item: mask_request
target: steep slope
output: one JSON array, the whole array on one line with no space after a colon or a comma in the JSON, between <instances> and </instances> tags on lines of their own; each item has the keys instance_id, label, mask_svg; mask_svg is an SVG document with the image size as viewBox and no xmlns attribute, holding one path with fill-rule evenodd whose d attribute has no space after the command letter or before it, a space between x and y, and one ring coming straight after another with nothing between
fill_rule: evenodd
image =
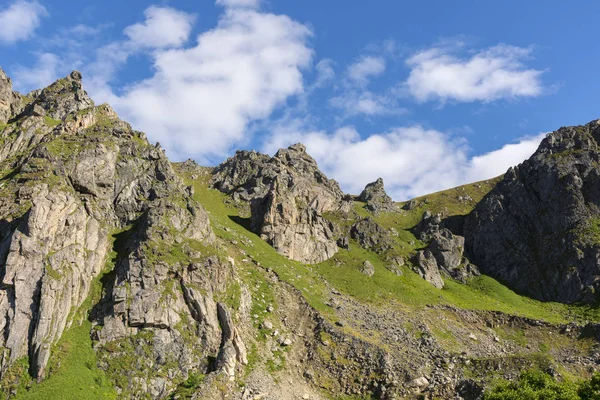
<instances>
[{"instance_id":1,"label":"steep slope","mask_svg":"<svg viewBox=\"0 0 600 400\"><path fill-rule=\"evenodd\" d=\"M591 303L597 301L597 291L600 284L600 239L599 233L600 209L600 121L594 121L584 126L562 128L548 135L532 157L518 166L508 171L503 180L481 201L469 217L464 229L467 238L466 245L472 261L486 273L507 283L510 287L538 299L565 302L581 301Z\"/></svg>"},{"instance_id":2,"label":"steep slope","mask_svg":"<svg viewBox=\"0 0 600 400\"><path fill-rule=\"evenodd\" d=\"M0 289L0 348L2 352L0 367L3 376L11 376L10 369L27 358L31 375L39 380L45 377L52 350L64 331L89 313L94 326L94 337L105 369L117 366L121 393L148 393L161 398L192 368L197 369L206 363L207 354L217 354L216 368L235 366L235 358L245 362L244 350L238 339L226 305L212 299L236 282L232 266L212 247L215 239L206 213L173 170L162 149L149 145L144 136L119 119L109 105L94 106L81 85L81 74L75 72L38 93L19 115L11 114L1 133L0 161L2 192L0 200L0 252L2 285ZM103 285L104 298L92 309L77 313L91 293L91 285ZM127 343L135 349L153 349L137 359L138 367L128 366L124 360L131 357ZM235 345L234 362L228 348ZM156 378L161 374L171 376L169 380ZM227 339L221 337L222 330L229 332Z\"/></svg>"}]
</instances>

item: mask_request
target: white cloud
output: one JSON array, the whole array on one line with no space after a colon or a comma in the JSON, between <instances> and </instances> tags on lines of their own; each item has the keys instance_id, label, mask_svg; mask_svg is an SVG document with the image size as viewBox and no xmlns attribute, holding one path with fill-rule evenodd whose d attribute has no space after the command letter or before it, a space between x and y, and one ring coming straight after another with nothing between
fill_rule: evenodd
<instances>
[{"instance_id":1,"label":"white cloud","mask_svg":"<svg viewBox=\"0 0 600 400\"><path fill-rule=\"evenodd\" d=\"M386 65L385 61L382 57L368 56L363 56L360 60L350 65L347 70L347 74L350 80L357 84L366 85L371 78L381 75L385 71Z\"/></svg>"},{"instance_id":2,"label":"white cloud","mask_svg":"<svg viewBox=\"0 0 600 400\"><path fill-rule=\"evenodd\" d=\"M17 66L13 72L13 76L16 89L25 92L27 92L32 89L43 88L53 83L62 72L64 72L62 68L64 66L59 56L52 53L40 53L38 57L36 64L32 67Z\"/></svg>"},{"instance_id":3,"label":"white cloud","mask_svg":"<svg viewBox=\"0 0 600 400\"><path fill-rule=\"evenodd\" d=\"M530 57L531 49L505 45L498 45L465 58L457 55L457 47L436 47L419 52L408 59L407 64L411 69L406 85L410 94L420 102L435 100L467 102L480 101L487 102L505 98L534 97L543 94L543 86L541 80L542 71L525 67L524 61Z\"/></svg>"},{"instance_id":4,"label":"white cloud","mask_svg":"<svg viewBox=\"0 0 600 400\"><path fill-rule=\"evenodd\" d=\"M17 0L5 9L0 11L0 43L11 44L29 39L41 23L41 18L48 15L47 11L41 4L36 1Z\"/></svg>"},{"instance_id":5,"label":"white cloud","mask_svg":"<svg viewBox=\"0 0 600 400\"><path fill-rule=\"evenodd\" d=\"M465 175L467 180L472 182L487 179L505 173L508 167L517 165L533 154L546 134L545 132L534 136L521 138L517 143L506 144L500 149L478 156L473 157L470 161L467 174Z\"/></svg>"},{"instance_id":6,"label":"white cloud","mask_svg":"<svg viewBox=\"0 0 600 400\"><path fill-rule=\"evenodd\" d=\"M336 74L333 66L334 62L330 59L324 59L319 61L315 67L317 74L314 85L316 87L321 87L334 79Z\"/></svg>"},{"instance_id":7,"label":"white cloud","mask_svg":"<svg viewBox=\"0 0 600 400\"><path fill-rule=\"evenodd\" d=\"M407 110L398 106L397 101L394 97L387 95L378 95L368 91L347 90L341 94L328 100L330 105L343 111L345 117L351 117L360 115L371 116L391 115L396 114L398 115L407 113Z\"/></svg>"},{"instance_id":8,"label":"white cloud","mask_svg":"<svg viewBox=\"0 0 600 400\"><path fill-rule=\"evenodd\" d=\"M87 86L95 98L111 103L124 119L128 120L138 129L146 131L151 139L160 142L175 159L194 157L205 163L210 157L223 157L234 144L240 148L250 137L246 130L250 123L267 117L290 96L304 92L302 70L310 66L313 53L306 43L312 33L307 27L285 16L259 12L248 8L229 8L221 17L216 28L199 35L195 46L177 49L158 49L150 54L155 72L152 77L127 87L122 93L115 93L105 84L117 67L127 60L128 52L119 51L123 46L118 43L103 49L93 70L92 84Z\"/></svg>"},{"instance_id":9,"label":"white cloud","mask_svg":"<svg viewBox=\"0 0 600 400\"><path fill-rule=\"evenodd\" d=\"M257 8L260 6L261 0L218 0L215 2L219 5L230 8Z\"/></svg>"},{"instance_id":10,"label":"white cloud","mask_svg":"<svg viewBox=\"0 0 600 400\"><path fill-rule=\"evenodd\" d=\"M345 191L356 194L360 193L366 184L382 177L386 186L386 191L396 200L403 200L464 184L497 176L505 172L508 168L521 162L533 153L544 135L521 139L519 143L507 145L500 149L480 156L469 158L469 150L466 140L448 135L438 131L417 126L395 128L385 133L372 135L364 139L353 127L344 127L331 134L322 131L302 132L301 126L278 127L263 149L271 153L294 142L302 142L307 146L307 150L317 161L322 170L330 177L336 179Z\"/></svg>"},{"instance_id":11,"label":"white cloud","mask_svg":"<svg viewBox=\"0 0 600 400\"><path fill-rule=\"evenodd\" d=\"M146 19L144 23L138 23L125 28L124 33L130 40L133 46L141 46L147 48L157 48L178 47L184 44L187 40L190 34L195 17L192 15L167 7L150 6L144 12Z\"/></svg>"}]
</instances>

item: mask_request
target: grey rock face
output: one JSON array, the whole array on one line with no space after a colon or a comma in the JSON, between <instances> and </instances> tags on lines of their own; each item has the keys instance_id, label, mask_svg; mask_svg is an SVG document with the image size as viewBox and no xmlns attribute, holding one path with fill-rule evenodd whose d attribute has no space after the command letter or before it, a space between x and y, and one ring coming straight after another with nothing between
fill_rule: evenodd
<instances>
[{"instance_id":1,"label":"grey rock face","mask_svg":"<svg viewBox=\"0 0 600 400\"><path fill-rule=\"evenodd\" d=\"M353 224L350 231L350 234L353 239L357 240L360 246L366 249L375 251L379 253L383 253L392 248L391 239L388 232L380 226L371 218L367 217Z\"/></svg>"},{"instance_id":2,"label":"grey rock face","mask_svg":"<svg viewBox=\"0 0 600 400\"><path fill-rule=\"evenodd\" d=\"M367 260L367 261L364 262L361 268L361 273L362 273L370 277L374 275L375 273L375 269L372 263Z\"/></svg>"},{"instance_id":3,"label":"grey rock face","mask_svg":"<svg viewBox=\"0 0 600 400\"><path fill-rule=\"evenodd\" d=\"M597 233L600 214L600 168L597 163L600 158L600 121L594 121L584 126L562 128L548 135L531 158L506 173L503 180L481 201L469 216L464 227L467 250L471 261L478 265L483 272L505 282L518 291L542 300L551 300L569 303L577 301L595 302L600 282L600 244Z\"/></svg>"},{"instance_id":4,"label":"grey rock face","mask_svg":"<svg viewBox=\"0 0 600 400\"><path fill-rule=\"evenodd\" d=\"M0 67L0 124L4 124L15 115L19 113L22 106L21 96L12 90L12 81L7 76L4 71Z\"/></svg>"},{"instance_id":5,"label":"grey rock face","mask_svg":"<svg viewBox=\"0 0 600 400\"><path fill-rule=\"evenodd\" d=\"M307 154L303 145L297 144L278 151L273 158L254 152L239 152L215 169L211 182L214 187L230 195L234 198L251 202L251 228L283 255L295 260L307 263L316 263L329 259L339 250L335 240L336 226L323 217L323 213L341 210L345 207L344 196L336 181L330 180L320 171L314 159Z\"/></svg>"},{"instance_id":6,"label":"grey rock face","mask_svg":"<svg viewBox=\"0 0 600 400\"><path fill-rule=\"evenodd\" d=\"M16 359L29 356L31 371L38 379L43 379L52 348L65 330L74 323L74 316L90 293L94 279L102 272L105 297L90 312L102 368L120 354L102 351L110 343L130 343L152 373L134 368L123 372L128 378L130 391L139 394L146 393L155 398L165 397L172 388L174 376L185 376L190 369L207 368L207 357L233 347L238 365L246 362L245 347L228 310L213 299L237 280L232 264L204 252L204 246L212 246L215 240L207 214L176 173L160 147L149 145L144 136L119 119L109 105L94 107L81 86L81 76L76 72L38 93L33 103L17 116L17 120L1 132L0 162L4 171L14 171L2 178L0 202L0 330L5 333L0 336L0 377ZM235 370L230 359L224 356L227 374ZM14 157L14 153L24 153L26 157Z\"/></svg>"},{"instance_id":7,"label":"grey rock face","mask_svg":"<svg viewBox=\"0 0 600 400\"><path fill-rule=\"evenodd\" d=\"M394 211L395 207L391 198L385 191L383 180L382 178L378 178L375 182L369 183L361 193L358 198L359 201L366 202L366 208L373 212Z\"/></svg>"},{"instance_id":8,"label":"grey rock face","mask_svg":"<svg viewBox=\"0 0 600 400\"><path fill-rule=\"evenodd\" d=\"M437 262L430 250L426 249L427 250L419 251L415 257L414 263L416 267L416 272L425 280L430 283L438 289L442 289L444 285Z\"/></svg>"},{"instance_id":9,"label":"grey rock face","mask_svg":"<svg viewBox=\"0 0 600 400\"><path fill-rule=\"evenodd\" d=\"M460 236L452 234L449 230L445 228L434 234L429 247L430 250L437 262L442 268L450 270L458 267L462 264L464 247L464 238Z\"/></svg>"}]
</instances>

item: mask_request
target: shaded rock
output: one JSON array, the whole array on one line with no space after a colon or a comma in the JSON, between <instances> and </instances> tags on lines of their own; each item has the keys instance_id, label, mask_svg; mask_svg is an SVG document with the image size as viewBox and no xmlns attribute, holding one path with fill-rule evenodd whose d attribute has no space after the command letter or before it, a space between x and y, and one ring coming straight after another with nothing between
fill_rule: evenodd
<instances>
[{"instance_id":1,"label":"shaded rock","mask_svg":"<svg viewBox=\"0 0 600 400\"><path fill-rule=\"evenodd\" d=\"M464 231L469 258L485 273L508 284L511 288L540 300L549 300L567 303L581 301L590 303L596 301L600 283L600 242L596 233L600 214L600 119L583 126L562 128L546 136L533 156L516 167L508 170L503 179L476 207L466 220Z\"/></svg>"},{"instance_id":2,"label":"shaded rock","mask_svg":"<svg viewBox=\"0 0 600 400\"><path fill-rule=\"evenodd\" d=\"M385 252L392 248L392 240L387 231L377 224L374 219L367 217L353 224L350 230L350 234L353 239L357 240L360 246L366 249L375 251L379 253Z\"/></svg>"},{"instance_id":3,"label":"shaded rock","mask_svg":"<svg viewBox=\"0 0 600 400\"><path fill-rule=\"evenodd\" d=\"M344 237L339 238L336 243L338 246L339 247L343 249L349 249L350 246L349 239L347 236L342 236Z\"/></svg>"},{"instance_id":4,"label":"shaded rock","mask_svg":"<svg viewBox=\"0 0 600 400\"><path fill-rule=\"evenodd\" d=\"M441 214L437 214L433 215L430 211L425 211L420 222L411 230L421 241L425 242L429 242L434 234L438 232L442 227L442 221Z\"/></svg>"},{"instance_id":5,"label":"shaded rock","mask_svg":"<svg viewBox=\"0 0 600 400\"><path fill-rule=\"evenodd\" d=\"M403 204L402 209L405 210L410 211L414 209L418 206L418 202L416 199L412 199Z\"/></svg>"},{"instance_id":6,"label":"shaded rock","mask_svg":"<svg viewBox=\"0 0 600 400\"><path fill-rule=\"evenodd\" d=\"M385 191L383 180L382 178L378 178L375 182L369 183L361 193L358 198L359 201L366 202L366 208L371 211L375 212L390 211L394 211L395 207L391 197L389 197Z\"/></svg>"}]
</instances>

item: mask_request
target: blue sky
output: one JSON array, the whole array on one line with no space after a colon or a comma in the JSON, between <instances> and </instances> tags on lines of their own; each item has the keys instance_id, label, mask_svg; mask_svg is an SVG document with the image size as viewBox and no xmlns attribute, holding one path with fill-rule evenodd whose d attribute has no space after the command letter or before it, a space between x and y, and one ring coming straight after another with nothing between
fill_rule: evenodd
<instances>
[{"instance_id":1,"label":"blue sky","mask_svg":"<svg viewBox=\"0 0 600 400\"><path fill-rule=\"evenodd\" d=\"M193 158L206 165L215 165L242 148L269 152L301 140L329 176L338 180L346 191L355 193L381 175L394 199L400 200L500 174L532 153L545 133L566 125L583 124L600 117L596 93L600 92L598 38L594 22L600 15L600 2L518 1L490 2L474 1L347 1L286 0L108 1L0 0L0 65L12 77L16 88L24 92L47 85L77 68L83 72L85 87L97 103L109 102L121 117L162 145L173 160Z\"/></svg>"}]
</instances>

